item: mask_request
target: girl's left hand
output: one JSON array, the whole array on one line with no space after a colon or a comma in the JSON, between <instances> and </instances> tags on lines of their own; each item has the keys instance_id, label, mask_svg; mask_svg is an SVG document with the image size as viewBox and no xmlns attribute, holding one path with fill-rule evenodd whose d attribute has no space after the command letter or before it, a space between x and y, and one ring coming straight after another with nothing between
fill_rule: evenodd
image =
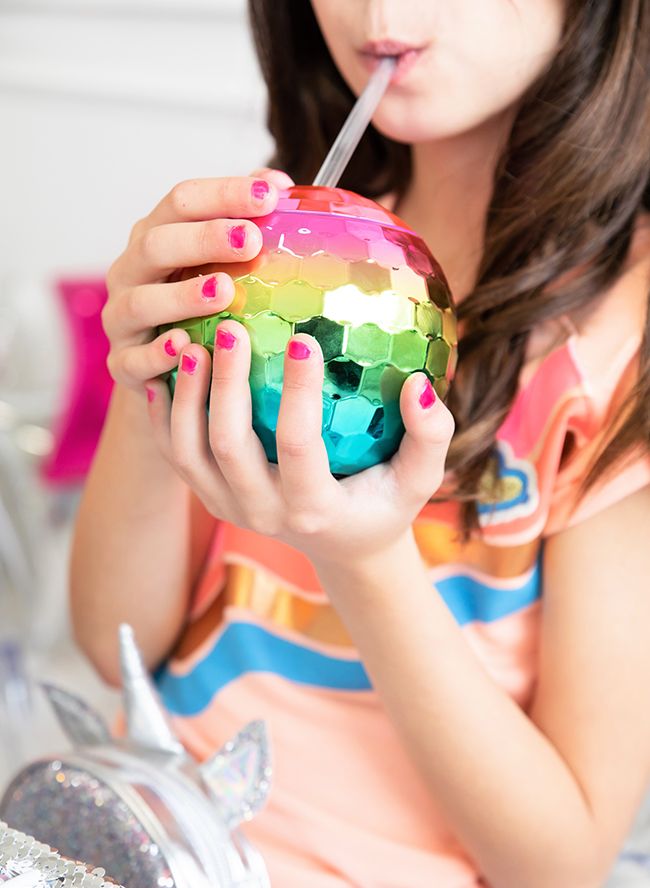
<instances>
[{"instance_id":1,"label":"girl's left hand","mask_svg":"<svg viewBox=\"0 0 650 888\"><path fill-rule=\"evenodd\" d=\"M400 407L406 431L396 455L390 460L338 481L330 473L327 453L321 433L322 413L323 357L318 341L304 332L293 336L285 351L283 389L277 429L278 465L269 463L261 443L252 427L249 376L251 347L246 327L230 318L218 324L211 375L209 351L194 343L182 350L173 403L164 381L148 382L150 418L163 453L215 517L280 540L304 552L314 563L341 564L367 559L399 539L443 481L445 458L454 430L454 417L434 393L426 374L417 371L406 379L400 395ZM208 389L210 393L209 419L205 417Z\"/></svg>"}]
</instances>

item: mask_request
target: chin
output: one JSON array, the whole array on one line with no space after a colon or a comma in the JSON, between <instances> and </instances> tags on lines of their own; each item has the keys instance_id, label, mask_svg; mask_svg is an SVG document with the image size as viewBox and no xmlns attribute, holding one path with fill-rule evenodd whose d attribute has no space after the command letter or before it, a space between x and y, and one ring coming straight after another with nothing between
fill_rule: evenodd
<instances>
[{"instance_id":1,"label":"chin","mask_svg":"<svg viewBox=\"0 0 650 888\"><path fill-rule=\"evenodd\" d=\"M434 98L427 101L421 99L417 102L399 101L386 102L373 117L373 125L381 133L397 142L405 144L413 144L437 141L456 137L473 131L504 113L507 109L464 108L460 104L453 107L448 103L445 107L436 107Z\"/></svg>"},{"instance_id":2,"label":"chin","mask_svg":"<svg viewBox=\"0 0 650 888\"><path fill-rule=\"evenodd\" d=\"M470 130L481 122L476 119L464 119L457 115L435 115L430 111L426 114L421 112L416 114L406 109L397 109L393 110L383 109L373 117L373 124L378 131L385 136L397 142L407 144L435 141L459 135Z\"/></svg>"}]
</instances>

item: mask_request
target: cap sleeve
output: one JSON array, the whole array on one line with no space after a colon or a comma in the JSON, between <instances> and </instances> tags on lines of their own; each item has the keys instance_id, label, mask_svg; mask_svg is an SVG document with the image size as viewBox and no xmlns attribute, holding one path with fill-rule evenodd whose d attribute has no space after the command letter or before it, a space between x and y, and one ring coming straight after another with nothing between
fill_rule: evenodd
<instances>
[{"instance_id":1,"label":"cap sleeve","mask_svg":"<svg viewBox=\"0 0 650 888\"><path fill-rule=\"evenodd\" d=\"M640 489L650 484L650 450L647 445L640 444L607 469L583 495L579 497L580 485L588 470L611 436L612 419L638 379L640 348L638 345L626 362L615 387L608 398L607 390L590 391L582 403L583 409L567 423L564 452L567 456L561 461L551 495L543 537L549 536L584 521Z\"/></svg>"},{"instance_id":2,"label":"cap sleeve","mask_svg":"<svg viewBox=\"0 0 650 888\"><path fill-rule=\"evenodd\" d=\"M574 332L568 343L574 366L581 380L584 396L581 400L580 408L567 425L563 458L558 467L543 536L548 536L591 517L650 483L650 444L641 442L609 467L579 499L579 486L596 458L612 438L613 422L619 408L625 401L639 379L643 333L647 317L648 293L650 289L650 252L646 227L639 230L636 242L638 259L598 303L595 310L581 323L574 326Z\"/></svg>"},{"instance_id":3,"label":"cap sleeve","mask_svg":"<svg viewBox=\"0 0 650 888\"><path fill-rule=\"evenodd\" d=\"M579 523L650 483L650 445L640 443L599 477L582 496L579 488L589 468L611 438L612 420L638 380L650 282L650 261L632 266L579 320L565 315L531 334L527 358L521 371L518 390L510 410L496 436L495 458L486 472L484 501L478 505L479 519L486 539L494 545L517 545L548 536Z\"/></svg>"}]
</instances>

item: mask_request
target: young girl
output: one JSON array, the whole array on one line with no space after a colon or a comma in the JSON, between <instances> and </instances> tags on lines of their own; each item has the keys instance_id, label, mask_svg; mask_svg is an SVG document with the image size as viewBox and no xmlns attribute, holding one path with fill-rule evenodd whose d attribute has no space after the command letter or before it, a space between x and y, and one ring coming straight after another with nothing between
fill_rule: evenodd
<instances>
[{"instance_id":1,"label":"young girl","mask_svg":"<svg viewBox=\"0 0 650 888\"><path fill-rule=\"evenodd\" d=\"M206 757L250 718L269 720L275 772L269 805L247 828L279 888L466 888L596 888L607 877L645 793L650 768L650 593L650 332L647 309L650 286L650 4L645 0L297 0L253 0L252 23L270 96L269 125L278 147L272 165L309 184L378 55L399 54L398 70L341 185L381 200L425 238L448 276L458 309L460 339L458 368L445 405L418 372L406 380L400 403L407 433L393 461L338 482L330 475L321 434L322 353L315 338L297 333L288 345L278 432L279 465L269 465L251 425L248 377L251 346L245 328L231 319L219 324L211 379L209 354L180 330L156 337L156 325L225 309L234 295L232 280L224 273L178 281L177 268L253 258L262 245L254 219L272 210L290 175L267 167L248 177L181 182L133 227L128 245L107 274L110 298L104 315L116 392L81 506L72 556L72 610L78 640L105 679L117 682L116 625L131 622L179 733L193 754ZM173 406L159 375L180 366Z\"/></svg>"}]
</instances>

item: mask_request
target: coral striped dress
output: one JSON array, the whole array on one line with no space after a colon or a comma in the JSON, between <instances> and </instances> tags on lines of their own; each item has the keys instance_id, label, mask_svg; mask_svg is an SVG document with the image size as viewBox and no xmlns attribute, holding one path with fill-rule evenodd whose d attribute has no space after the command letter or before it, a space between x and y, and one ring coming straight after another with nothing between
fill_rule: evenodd
<instances>
[{"instance_id":1,"label":"coral striped dress","mask_svg":"<svg viewBox=\"0 0 650 888\"><path fill-rule=\"evenodd\" d=\"M272 743L274 775L269 805L244 829L266 858L273 885L279 888L381 888L463 888L479 884L479 876L406 754L356 651L306 557L288 546L223 522L218 527L185 631L172 657L157 674L157 684L180 736L195 755L205 758L252 718L267 719ZM514 403L499 431L492 469L500 479L498 500L481 504L480 517L484 535L460 545L455 503L427 504L414 523L414 532L431 580L431 594L442 596L490 677L525 710L535 687L543 579L540 560L546 538L595 514L650 482L650 455L639 448L623 466L589 492L572 513L572 499L589 461L601 444L616 407L637 379L650 271L646 260L633 265L582 322L563 316L533 334ZM643 256L650 256L650 239L642 232Z\"/></svg>"}]
</instances>

